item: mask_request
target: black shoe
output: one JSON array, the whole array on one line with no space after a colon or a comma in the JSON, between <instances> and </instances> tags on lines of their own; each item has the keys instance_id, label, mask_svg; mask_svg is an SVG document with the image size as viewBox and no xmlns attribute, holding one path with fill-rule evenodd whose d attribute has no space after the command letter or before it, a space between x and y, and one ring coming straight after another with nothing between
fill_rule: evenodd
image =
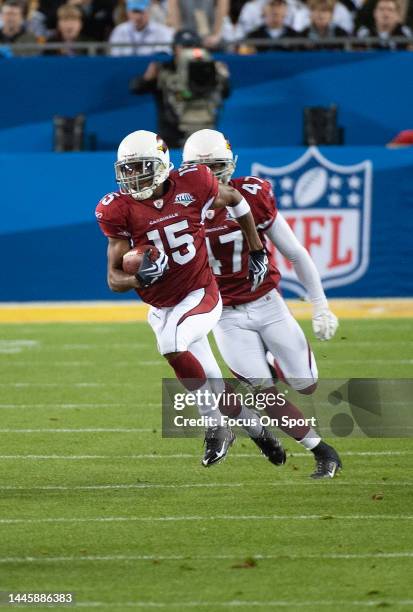
<instances>
[{"instance_id":1,"label":"black shoe","mask_svg":"<svg viewBox=\"0 0 413 612\"><path fill-rule=\"evenodd\" d=\"M342 463L338 454L334 448L323 442L320 442L312 452L314 453L316 462L316 470L311 474L311 478L316 479L329 478L333 478L342 467Z\"/></svg>"},{"instance_id":2,"label":"black shoe","mask_svg":"<svg viewBox=\"0 0 413 612\"><path fill-rule=\"evenodd\" d=\"M267 429L264 427L259 437L255 438L252 438L253 442L259 447L261 451L268 459L272 464L277 465L283 465L286 461L286 454L284 449L280 441Z\"/></svg>"},{"instance_id":3,"label":"black shoe","mask_svg":"<svg viewBox=\"0 0 413 612\"><path fill-rule=\"evenodd\" d=\"M206 431L205 438L205 452L202 460L202 464L204 467L208 467L221 461L225 458L230 447L235 440L235 436L230 428L221 426L217 426L213 427L209 427Z\"/></svg>"}]
</instances>

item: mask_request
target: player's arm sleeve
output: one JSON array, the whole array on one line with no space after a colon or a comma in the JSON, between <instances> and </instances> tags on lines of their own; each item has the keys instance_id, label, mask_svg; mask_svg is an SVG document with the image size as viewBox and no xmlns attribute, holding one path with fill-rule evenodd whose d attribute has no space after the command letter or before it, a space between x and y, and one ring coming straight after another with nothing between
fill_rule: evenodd
<instances>
[{"instance_id":1,"label":"player's arm sleeve","mask_svg":"<svg viewBox=\"0 0 413 612\"><path fill-rule=\"evenodd\" d=\"M130 238L130 234L128 230L126 221L121 211L118 206L115 197L110 194L101 200L96 208L95 215L99 226L103 234L108 238L128 240ZM104 201L109 202L109 204L105 204Z\"/></svg>"},{"instance_id":2,"label":"player's arm sleeve","mask_svg":"<svg viewBox=\"0 0 413 612\"><path fill-rule=\"evenodd\" d=\"M273 243L283 256L287 258L293 265L298 278L306 290L310 301L317 308L328 307L328 303L322 285L320 276L314 263L309 253L299 241L282 215L278 212L274 221L265 231L268 238Z\"/></svg>"}]
</instances>

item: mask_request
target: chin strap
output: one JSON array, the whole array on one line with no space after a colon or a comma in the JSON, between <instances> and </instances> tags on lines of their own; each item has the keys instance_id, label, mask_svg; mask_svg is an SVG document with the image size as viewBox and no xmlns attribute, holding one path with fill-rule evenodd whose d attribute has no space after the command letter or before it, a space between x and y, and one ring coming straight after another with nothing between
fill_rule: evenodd
<instances>
[{"instance_id":1,"label":"chin strap","mask_svg":"<svg viewBox=\"0 0 413 612\"><path fill-rule=\"evenodd\" d=\"M139 192L133 193L135 194L131 194L134 199L137 200L145 200L151 198L156 187L152 188L148 188Z\"/></svg>"}]
</instances>

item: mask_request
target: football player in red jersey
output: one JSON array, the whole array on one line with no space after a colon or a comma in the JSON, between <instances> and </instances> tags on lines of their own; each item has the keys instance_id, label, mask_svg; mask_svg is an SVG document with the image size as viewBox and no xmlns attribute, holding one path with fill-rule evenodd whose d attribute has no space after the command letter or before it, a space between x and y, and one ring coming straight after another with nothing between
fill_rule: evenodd
<instances>
[{"instance_id":1,"label":"football player in red jersey","mask_svg":"<svg viewBox=\"0 0 413 612\"><path fill-rule=\"evenodd\" d=\"M103 233L108 239L108 284L114 292L123 292L134 289L143 300L151 305L148 320L156 336L159 351L168 361L178 378L191 390L208 388L212 378L213 392L220 393L225 391L221 372L208 343L207 335L219 320L222 310L222 303L217 284L209 266L203 221L209 208L228 207L242 229L249 247L249 291L258 290L268 271L268 259L258 234L247 202L233 187L219 184L214 174L205 165L194 165L171 172L168 147L155 133L141 130L130 134L120 143L115 171L120 190L103 197L96 209L96 217ZM206 430L206 446L203 464L207 467L224 458L234 438L231 430L218 419L216 410L205 402L198 409L213 425ZM122 270L123 255L133 246L143 246L149 243L156 246L160 253L155 262L148 248L135 275L128 274ZM253 423L257 416L246 408L237 404L232 407ZM284 451L276 440L276 450L281 464L285 457ZM257 434L252 423L248 434Z\"/></svg>"},{"instance_id":2,"label":"football player in red jersey","mask_svg":"<svg viewBox=\"0 0 413 612\"><path fill-rule=\"evenodd\" d=\"M214 329L214 335L223 358L235 375L274 395L275 390L270 364L279 378L301 393L310 394L316 389L318 374L315 359L302 330L290 312L277 289L281 275L271 260L269 264L269 273L254 294L248 290L248 250L236 219L227 210L208 210L205 223L210 264L218 282L224 305L222 317ZM183 164L204 164L210 168L222 184L230 185L238 190L249 203L257 228L263 242L268 238L284 256L292 262L298 277L306 289L313 308L313 329L317 338L324 341L332 338L338 326L337 318L329 309L318 272L308 252L299 242L286 221L278 211L270 183L257 177L231 178L236 164L230 145L223 134L214 130L205 129L194 133L186 141L183 152ZM323 441L310 426L280 427L314 454L317 463L312 478L333 477L342 466L339 456L333 448ZM266 406L266 413L280 421L283 415L298 420L304 418L302 412L288 400L284 406ZM261 433L261 444L265 448L267 431ZM259 444L260 438L254 441Z\"/></svg>"}]
</instances>

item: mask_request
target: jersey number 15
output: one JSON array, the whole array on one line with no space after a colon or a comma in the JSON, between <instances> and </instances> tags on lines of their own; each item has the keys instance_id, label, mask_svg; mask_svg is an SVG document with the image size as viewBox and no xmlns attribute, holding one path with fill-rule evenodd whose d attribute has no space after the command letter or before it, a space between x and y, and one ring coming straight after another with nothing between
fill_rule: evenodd
<instances>
[{"instance_id":1,"label":"jersey number 15","mask_svg":"<svg viewBox=\"0 0 413 612\"><path fill-rule=\"evenodd\" d=\"M194 258L196 253L195 247L193 243L194 239L192 235L188 233L177 235L178 233L189 228L188 220L183 220L164 227L163 230L167 244L171 250L172 259L179 265L184 265ZM149 240L154 242L155 246L161 251L165 251L164 244L159 230L153 230L147 233L147 236ZM186 253L181 253L180 248L185 247Z\"/></svg>"}]
</instances>

